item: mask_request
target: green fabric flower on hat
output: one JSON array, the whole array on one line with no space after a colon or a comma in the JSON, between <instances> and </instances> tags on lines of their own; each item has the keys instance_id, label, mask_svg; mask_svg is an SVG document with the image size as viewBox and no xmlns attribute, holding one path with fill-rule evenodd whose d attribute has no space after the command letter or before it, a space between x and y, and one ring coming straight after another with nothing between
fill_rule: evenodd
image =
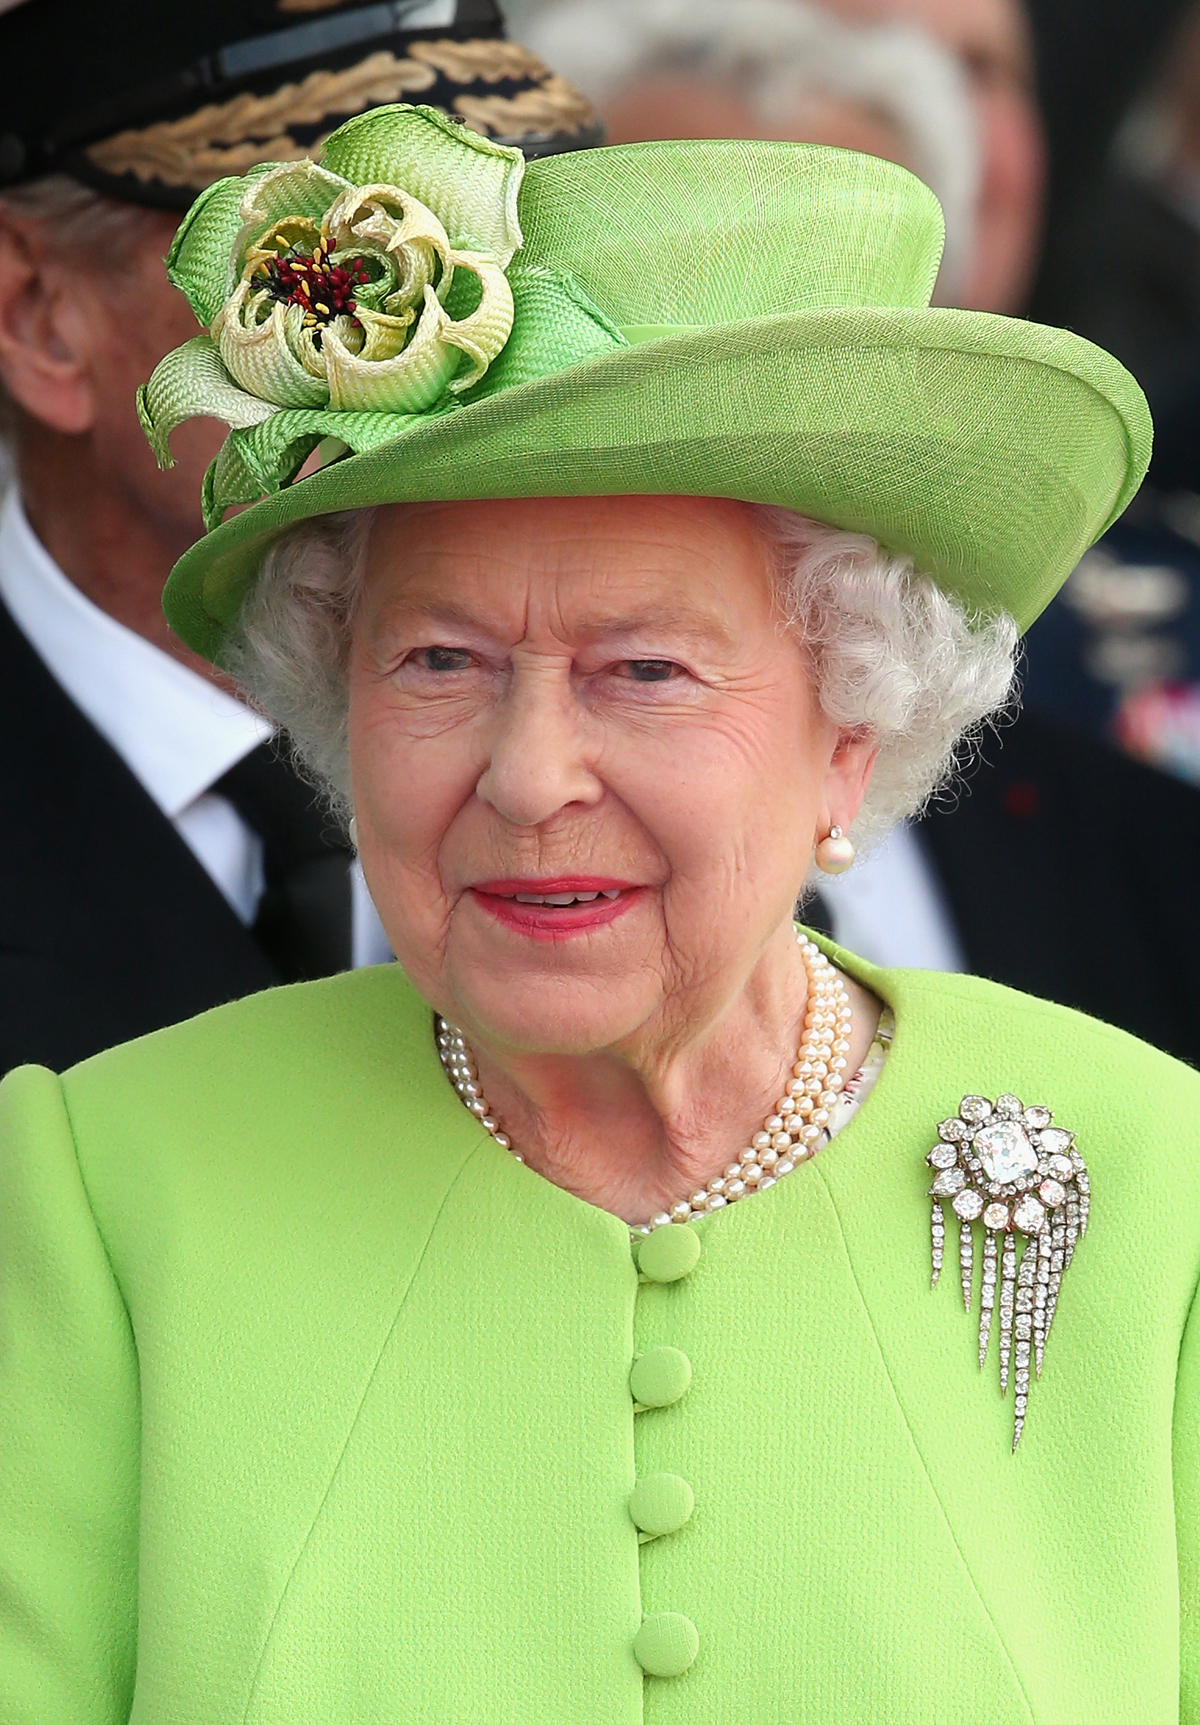
<instances>
[{"instance_id":1,"label":"green fabric flower on hat","mask_svg":"<svg viewBox=\"0 0 1200 1725\"><path fill-rule=\"evenodd\" d=\"M211 333L230 377L253 395L278 407L330 405L336 409L417 412L432 406L446 388L457 393L478 381L509 338L514 304L503 270L519 242L519 233L498 260L483 253L455 249L436 213L400 187L380 183L358 188L311 163L279 167L249 187L242 200L243 233L234 260L241 265L237 285L213 322ZM445 304L459 269L474 275L479 288L477 308L464 318L452 317ZM279 219L271 213L282 204L290 212Z\"/></svg>"},{"instance_id":2,"label":"green fabric flower on hat","mask_svg":"<svg viewBox=\"0 0 1200 1725\"><path fill-rule=\"evenodd\" d=\"M185 418L221 417L234 431L204 485L208 525L232 503L248 501L289 481L314 447L326 440L360 451L397 435L417 417L445 410L480 382L513 333L514 298L505 272L522 243L516 200L525 165L521 153L478 136L430 108L400 105L356 117L331 136L320 160L261 167L241 179L220 180L198 199L176 235L166 266L208 331L166 357L138 396L139 413L161 466L170 466L169 436Z\"/></svg>"}]
</instances>

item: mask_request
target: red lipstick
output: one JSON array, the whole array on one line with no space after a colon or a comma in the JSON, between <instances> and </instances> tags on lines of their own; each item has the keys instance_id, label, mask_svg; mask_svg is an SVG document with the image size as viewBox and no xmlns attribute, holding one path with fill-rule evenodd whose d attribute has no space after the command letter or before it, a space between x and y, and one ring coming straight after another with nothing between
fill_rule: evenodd
<instances>
[{"instance_id":1,"label":"red lipstick","mask_svg":"<svg viewBox=\"0 0 1200 1725\"><path fill-rule=\"evenodd\" d=\"M610 877L573 875L540 879L495 879L474 884L469 890L476 904L502 925L535 940L558 940L605 926L624 914L641 897L644 887Z\"/></svg>"}]
</instances>

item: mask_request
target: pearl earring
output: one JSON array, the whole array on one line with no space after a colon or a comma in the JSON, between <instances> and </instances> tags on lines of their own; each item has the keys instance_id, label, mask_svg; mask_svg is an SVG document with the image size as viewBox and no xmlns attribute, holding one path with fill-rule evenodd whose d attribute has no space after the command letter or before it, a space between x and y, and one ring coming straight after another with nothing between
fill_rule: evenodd
<instances>
[{"instance_id":1,"label":"pearl earring","mask_svg":"<svg viewBox=\"0 0 1200 1725\"><path fill-rule=\"evenodd\" d=\"M352 846L357 853L358 849L358 835L356 818L351 816L348 829L350 841Z\"/></svg>"},{"instance_id":2,"label":"pearl earring","mask_svg":"<svg viewBox=\"0 0 1200 1725\"><path fill-rule=\"evenodd\" d=\"M815 861L821 870L830 875L838 875L849 869L854 860L856 852L853 842L844 835L840 826L835 825L830 828L828 835L817 844L815 851Z\"/></svg>"}]
</instances>

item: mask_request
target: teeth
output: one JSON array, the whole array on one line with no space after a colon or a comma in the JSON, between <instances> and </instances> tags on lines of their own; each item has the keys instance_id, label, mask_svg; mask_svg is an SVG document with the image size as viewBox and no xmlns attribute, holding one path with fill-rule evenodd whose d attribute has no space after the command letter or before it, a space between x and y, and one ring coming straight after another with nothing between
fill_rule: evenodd
<instances>
[{"instance_id":1,"label":"teeth","mask_svg":"<svg viewBox=\"0 0 1200 1725\"><path fill-rule=\"evenodd\" d=\"M530 893L519 893L512 895L516 901L525 904L564 907L577 903L591 903L601 896L611 901L619 896L620 888L602 891L583 891L541 895Z\"/></svg>"}]
</instances>

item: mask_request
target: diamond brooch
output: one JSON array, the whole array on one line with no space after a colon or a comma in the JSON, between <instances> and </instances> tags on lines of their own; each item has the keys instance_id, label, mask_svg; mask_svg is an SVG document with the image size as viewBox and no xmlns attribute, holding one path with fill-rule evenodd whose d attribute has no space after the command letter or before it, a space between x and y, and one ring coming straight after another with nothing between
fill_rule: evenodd
<instances>
[{"instance_id":1,"label":"diamond brooch","mask_svg":"<svg viewBox=\"0 0 1200 1725\"><path fill-rule=\"evenodd\" d=\"M1088 1171L1071 1132L1053 1125L1052 1111L1042 1106L1025 1107L1017 1097L1006 1093L992 1102L975 1094L963 1097L957 1116L939 1123L939 1143L925 1158L936 1173L931 1188L932 1286L936 1286L943 1268L946 1220L942 1202L948 1199L959 1224L959 1264L964 1305L969 1314L973 1296L975 1244L972 1224L982 1222L983 1258L978 1364L985 1366L999 1286L1000 1392L1006 1393L1011 1369L1015 1401L1013 1451L1020 1440L1027 1410L1031 1362L1040 1378L1045 1346L1055 1314L1062 1278L1088 1225L1090 1194ZM1018 1262L1018 1237L1024 1245Z\"/></svg>"}]
</instances>

